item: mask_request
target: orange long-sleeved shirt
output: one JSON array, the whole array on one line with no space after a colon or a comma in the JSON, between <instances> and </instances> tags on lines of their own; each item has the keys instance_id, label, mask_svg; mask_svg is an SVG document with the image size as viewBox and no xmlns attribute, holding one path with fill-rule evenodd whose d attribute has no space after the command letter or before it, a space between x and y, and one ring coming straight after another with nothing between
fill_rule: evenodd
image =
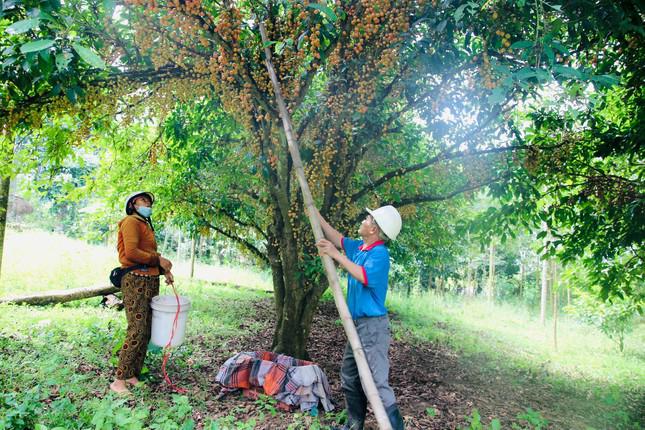
<instances>
[{"instance_id":1,"label":"orange long-sleeved shirt","mask_svg":"<svg viewBox=\"0 0 645 430\"><path fill-rule=\"evenodd\" d=\"M148 267L147 270L136 270L133 272L150 276L156 276L160 274L159 267L159 255L157 248L154 232L145 219L137 215L129 215L119 222L117 247L120 263L123 268L145 263Z\"/></svg>"}]
</instances>

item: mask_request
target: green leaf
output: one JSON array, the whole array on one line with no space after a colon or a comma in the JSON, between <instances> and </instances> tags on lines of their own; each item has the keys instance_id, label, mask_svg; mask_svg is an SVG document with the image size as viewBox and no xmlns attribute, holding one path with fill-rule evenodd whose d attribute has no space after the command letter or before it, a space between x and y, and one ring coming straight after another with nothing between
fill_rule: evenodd
<instances>
[{"instance_id":1,"label":"green leaf","mask_svg":"<svg viewBox=\"0 0 645 430\"><path fill-rule=\"evenodd\" d=\"M35 18L33 19L26 19L15 22L6 28L6 32L13 35L18 34L24 33L36 27L39 23L39 19Z\"/></svg>"},{"instance_id":2,"label":"green leaf","mask_svg":"<svg viewBox=\"0 0 645 430\"><path fill-rule=\"evenodd\" d=\"M502 87L496 87L492 92L487 101L491 105L495 105L503 102L506 98L506 90Z\"/></svg>"},{"instance_id":3,"label":"green leaf","mask_svg":"<svg viewBox=\"0 0 645 430\"><path fill-rule=\"evenodd\" d=\"M620 83L620 81L618 77L612 74L607 74L603 75L595 75L591 77L591 80L596 83L597 83L602 86L606 86L608 87L616 85Z\"/></svg>"},{"instance_id":4,"label":"green leaf","mask_svg":"<svg viewBox=\"0 0 645 430\"><path fill-rule=\"evenodd\" d=\"M581 73L577 70L573 68L557 64L553 66L553 71L558 74L565 77L576 79L580 79L583 77Z\"/></svg>"},{"instance_id":5,"label":"green leaf","mask_svg":"<svg viewBox=\"0 0 645 430\"><path fill-rule=\"evenodd\" d=\"M526 40L522 40L524 41L518 41L513 43L509 48L510 49L523 49L535 46L533 41Z\"/></svg>"},{"instance_id":6,"label":"green leaf","mask_svg":"<svg viewBox=\"0 0 645 430\"><path fill-rule=\"evenodd\" d=\"M77 100L77 96L75 91L74 88L67 88L65 91L65 93L69 101L73 104L75 104Z\"/></svg>"},{"instance_id":7,"label":"green leaf","mask_svg":"<svg viewBox=\"0 0 645 430\"><path fill-rule=\"evenodd\" d=\"M544 52L548 59L550 65L554 63L555 55L553 49L547 46L544 47Z\"/></svg>"},{"instance_id":8,"label":"green leaf","mask_svg":"<svg viewBox=\"0 0 645 430\"><path fill-rule=\"evenodd\" d=\"M195 423L193 419L191 418L184 423L181 429L182 430L193 430L195 427Z\"/></svg>"},{"instance_id":9,"label":"green leaf","mask_svg":"<svg viewBox=\"0 0 645 430\"><path fill-rule=\"evenodd\" d=\"M283 51L285 46L285 42L277 42L274 48L274 53L277 55L281 55Z\"/></svg>"},{"instance_id":10,"label":"green leaf","mask_svg":"<svg viewBox=\"0 0 645 430\"><path fill-rule=\"evenodd\" d=\"M327 6L323 4L317 3L313 3L306 6L311 9L316 9L322 12L331 22L335 22L338 18L337 16L332 9Z\"/></svg>"},{"instance_id":11,"label":"green leaf","mask_svg":"<svg viewBox=\"0 0 645 430\"><path fill-rule=\"evenodd\" d=\"M468 4L462 4L462 5L458 7L454 14L454 18L456 22L458 22L463 18L465 9Z\"/></svg>"},{"instance_id":12,"label":"green leaf","mask_svg":"<svg viewBox=\"0 0 645 430\"><path fill-rule=\"evenodd\" d=\"M9 58L5 60L2 64L2 68L5 68L10 66L15 63L17 59L14 57L9 57Z\"/></svg>"},{"instance_id":13,"label":"green leaf","mask_svg":"<svg viewBox=\"0 0 645 430\"><path fill-rule=\"evenodd\" d=\"M556 49L563 54L568 55L570 55L570 53L568 49L558 41L552 41L551 44L552 47Z\"/></svg>"},{"instance_id":14,"label":"green leaf","mask_svg":"<svg viewBox=\"0 0 645 430\"><path fill-rule=\"evenodd\" d=\"M115 8L116 3L115 0L103 0L103 5L105 9L106 13L106 15L111 16Z\"/></svg>"},{"instance_id":15,"label":"green leaf","mask_svg":"<svg viewBox=\"0 0 645 430\"><path fill-rule=\"evenodd\" d=\"M501 430L502 427L499 419L496 418L491 421L490 426L491 430Z\"/></svg>"},{"instance_id":16,"label":"green leaf","mask_svg":"<svg viewBox=\"0 0 645 430\"><path fill-rule=\"evenodd\" d=\"M550 80L552 76L551 75L547 70L541 69L537 69L535 70L536 74L536 78L541 82L545 82Z\"/></svg>"},{"instance_id":17,"label":"green leaf","mask_svg":"<svg viewBox=\"0 0 645 430\"><path fill-rule=\"evenodd\" d=\"M23 44L20 48L20 50L23 54L40 51L49 48L54 45L54 40L48 39L42 39Z\"/></svg>"},{"instance_id":18,"label":"green leaf","mask_svg":"<svg viewBox=\"0 0 645 430\"><path fill-rule=\"evenodd\" d=\"M72 58L72 55L68 52L64 52L62 53L58 53L55 58L56 66L59 71L62 71L66 69Z\"/></svg>"},{"instance_id":19,"label":"green leaf","mask_svg":"<svg viewBox=\"0 0 645 430\"><path fill-rule=\"evenodd\" d=\"M105 69L106 65L104 61L95 53L90 49L83 46L77 43L73 43L72 45L74 49L83 60L87 63L96 68Z\"/></svg>"}]
</instances>

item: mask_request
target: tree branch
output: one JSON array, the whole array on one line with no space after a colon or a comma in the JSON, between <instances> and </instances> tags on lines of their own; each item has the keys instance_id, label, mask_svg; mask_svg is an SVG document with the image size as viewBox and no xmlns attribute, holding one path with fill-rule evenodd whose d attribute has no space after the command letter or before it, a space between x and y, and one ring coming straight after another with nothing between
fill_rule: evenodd
<instances>
[{"instance_id":1,"label":"tree branch","mask_svg":"<svg viewBox=\"0 0 645 430\"><path fill-rule=\"evenodd\" d=\"M411 204L427 202L432 202L448 200L458 195L466 192L475 190L507 178L510 176L510 172L493 178L477 184L470 184L446 194L441 195L427 194L421 194L402 199L398 201L384 202L383 205L396 205L400 207Z\"/></svg>"},{"instance_id":2,"label":"tree branch","mask_svg":"<svg viewBox=\"0 0 645 430\"><path fill-rule=\"evenodd\" d=\"M249 242L239 237L216 226L205 220L203 220L206 225L213 230L234 241L242 245L267 264L270 264L269 257L262 253L259 249ZM199 218L199 216L196 212L194 215Z\"/></svg>"},{"instance_id":3,"label":"tree branch","mask_svg":"<svg viewBox=\"0 0 645 430\"><path fill-rule=\"evenodd\" d=\"M351 201L355 202L367 193L377 188L386 182L409 173L420 170L442 161L465 157L482 155L528 149L528 145L513 146L497 148L492 148L484 150L470 152L468 151L448 153L444 152L423 162L389 172L385 174L378 179L351 196Z\"/></svg>"},{"instance_id":4,"label":"tree branch","mask_svg":"<svg viewBox=\"0 0 645 430\"><path fill-rule=\"evenodd\" d=\"M95 86L100 83L110 83L124 78L132 82L146 83L148 84L158 82L169 78L180 77L188 74L185 70L175 66L166 66L158 69L154 69L134 70L125 72L113 73L89 81L82 87L85 88ZM38 94L28 97L17 103L15 107L11 109L7 108L0 108L0 117L4 116L8 116L11 112L23 110L36 106L44 106L60 96L51 94Z\"/></svg>"}]
</instances>

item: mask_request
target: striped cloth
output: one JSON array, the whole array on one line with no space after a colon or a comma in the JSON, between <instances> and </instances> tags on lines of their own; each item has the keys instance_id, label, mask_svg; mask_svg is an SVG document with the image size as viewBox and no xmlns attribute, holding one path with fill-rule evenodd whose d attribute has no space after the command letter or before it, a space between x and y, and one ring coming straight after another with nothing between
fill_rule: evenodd
<instances>
[{"instance_id":1,"label":"striped cloth","mask_svg":"<svg viewBox=\"0 0 645 430\"><path fill-rule=\"evenodd\" d=\"M317 406L320 401L326 411L331 411L334 407L330 400L331 392L326 376L320 367L314 363L309 361L296 359L292 357L267 351L258 351L256 352L241 352L230 358L221 366L215 380L223 386L223 392L239 389L251 389L262 390L267 394L273 396L280 402L291 407L299 406L302 411L308 411Z\"/></svg>"}]
</instances>

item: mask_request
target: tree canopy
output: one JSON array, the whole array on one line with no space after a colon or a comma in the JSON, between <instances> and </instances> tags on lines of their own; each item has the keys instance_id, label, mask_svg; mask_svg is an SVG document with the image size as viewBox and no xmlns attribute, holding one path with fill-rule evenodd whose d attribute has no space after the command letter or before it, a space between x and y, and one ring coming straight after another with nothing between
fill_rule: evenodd
<instances>
[{"instance_id":1,"label":"tree canopy","mask_svg":"<svg viewBox=\"0 0 645 430\"><path fill-rule=\"evenodd\" d=\"M117 188L145 184L161 194L164 213L230 238L272 269L277 320L273 349L304 357L311 318L326 285L319 281L319 265L263 60L263 48L256 23L265 22L284 94L294 119L309 182L322 213L341 230L351 235L365 207L395 204L405 217L402 238L391 245L394 256L425 262L442 240L442 225L452 225L461 204L475 190L488 186L502 204L481 219L486 231L505 237L519 224L531 229L547 228L554 238L547 249L567 260L583 258L594 282L602 284L604 295L641 294L629 287L642 282L643 201L642 158L643 11L638 2L582 1L559 2L423 1L342 1L330 2L170 0L125 2L74 0L68 2L6 1L0 19L0 103L4 175L20 168L16 141L29 135L28 145L51 147L48 159L56 159L76 145L102 140L107 146L129 156L107 173ZM154 136L127 137L127 127L145 123L158 129ZM53 140L47 130L63 128L64 138Z\"/></svg>"}]
</instances>

